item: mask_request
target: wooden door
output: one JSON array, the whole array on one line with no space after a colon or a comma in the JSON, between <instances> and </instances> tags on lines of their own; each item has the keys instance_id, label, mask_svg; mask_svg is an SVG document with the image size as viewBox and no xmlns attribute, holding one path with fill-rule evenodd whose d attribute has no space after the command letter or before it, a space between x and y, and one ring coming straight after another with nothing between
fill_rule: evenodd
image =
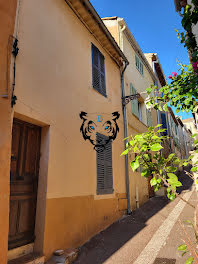
<instances>
[{"instance_id":1,"label":"wooden door","mask_svg":"<svg viewBox=\"0 0 198 264\"><path fill-rule=\"evenodd\" d=\"M37 126L15 119L13 123L12 138L11 166L10 181L10 208L9 231L9 241L8 245L9 249L15 248L29 243L34 241L35 237L34 233L35 225L36 206L38 178L39 168L40 148L41 128Z\"/></svg>"}]
</instances>

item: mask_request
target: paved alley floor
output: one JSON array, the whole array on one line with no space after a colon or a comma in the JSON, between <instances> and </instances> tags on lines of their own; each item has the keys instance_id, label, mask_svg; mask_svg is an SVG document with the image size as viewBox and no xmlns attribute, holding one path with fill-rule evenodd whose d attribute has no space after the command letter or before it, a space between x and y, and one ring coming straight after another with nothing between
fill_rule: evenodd
<instances>
[{"instance_id":1,"label":"paved alley floor","mask_svg":"<svg viewBox=\"0 0 198 264\"><path fill-rule=\"evenodd\" d=\"M178 198L171 202L170 203L166 197L153 197L140 208L133 211L131 215L124 217L94 237L83 246L81 247L78 259L73 263L78 264L131 264L183 264L189 255L182 256L177 250L178 245L185 243L182 240L186 238L183 231L179 223L179 219L183 224L185 220L189 220L193 221L194 217L194 209ZM187 186L182 192L181 196L193 204L196 205L196 194L193 186ZM192 229L186 226L186 230L189 232L190 236L193 236Z\"/></svg>"}]
</instances>

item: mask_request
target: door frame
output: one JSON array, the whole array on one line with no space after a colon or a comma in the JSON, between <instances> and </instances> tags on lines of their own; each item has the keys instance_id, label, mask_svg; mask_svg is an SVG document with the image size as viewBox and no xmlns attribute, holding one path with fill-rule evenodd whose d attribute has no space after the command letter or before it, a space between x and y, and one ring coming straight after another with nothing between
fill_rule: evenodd
<instances>
[{"instance_id":1,"label":"door frame","mask_svg":"<svg viewBox=\"0 0 198 264\"><path fill-rule=\"evenodd\" d=\"M47 188L48 167L49 155L50 125L38 120L15 112L13 115L12 126L14 119L34 125L40 126L41 128L40 152L40 157L38 177L37 200L36 206L35 227L35 239L34 243L29 244L25 246L19 247L15 249L8 250L8 255L11 259L15 259L23 254L25 255L33 251L38 253L43 254L44 243L45 219L46 210ZM26 246L27 250L23 250Z\"/></svg>"}]
</instances>

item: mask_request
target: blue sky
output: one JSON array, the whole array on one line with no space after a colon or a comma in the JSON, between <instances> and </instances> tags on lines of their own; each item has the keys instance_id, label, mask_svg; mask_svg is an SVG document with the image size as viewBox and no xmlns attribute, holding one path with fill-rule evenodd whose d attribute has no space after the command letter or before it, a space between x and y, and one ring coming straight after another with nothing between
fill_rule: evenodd
<instances>
[{"instance_id":1,"label":"blue sky","mask_svg":"<svg viewBox=\"0 0 198 264\"><path fill-rule=\"evenodd\" d=\"M187 51L179 41L176 35L175 28L182 31L181 21L181 17L176 13L174 5L174 0L141 0L137 1L133 0L126 0L122 1L118 0L90 0L92 4L100 16L100 17L115 16L124 18L136 40L144 53L148 53L153 52L158 54L160 61L167 79L170 74L175 71L177 72L179 67L177 64L177 60L188 65L189 61ZM181 115L186 119L190 116L183 112L176 114Z\"/></svg>"}]
</instances>

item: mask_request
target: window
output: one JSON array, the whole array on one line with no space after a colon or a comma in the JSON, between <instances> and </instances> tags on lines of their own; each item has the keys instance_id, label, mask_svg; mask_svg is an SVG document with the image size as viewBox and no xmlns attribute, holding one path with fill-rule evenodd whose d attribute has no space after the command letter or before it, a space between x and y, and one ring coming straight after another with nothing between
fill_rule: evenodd
<instances>
[{"instance_id":1,"label":"window","mask_svg":"<svg viewBox=\"0 0 198 264\"><path fill-rule=\"evenodd\" d=\"M97 47L95 47L92 43L92 84L94 89L96 90L101 94L106 97L106 92L105 75L105 62L104 64L105 59L104 57Z\"/></svg>"},{"instance_id":2,"label":"window","mask_svg":"<svg viewBox=\"0 0 198 264\"><path fill-rule=\"evenodd\" d=\"M136 68L140 73L143 77L144 75L144 67L142 62L136 54L135 57Z\"/></svg>"},{"instance_id":3,"label":"window","mask_svg":"<svg viewBox=\"0 0 198 264\"><path fill-rule=\"evenodd\" d=\"M138 100L138 112L139 116L138 116L140 121L142 121L142 115L141 104Z\"/></svg>"},{"instance_id":4,"label":"window","mask_svg":"<svg viewBox=\"0 0 198 264\"><path fill-rule=\"evenodd\" d=\"M153 125L152 118L152 112L151 111L147 109L146 111L147 117L147 126L149 126L149 127Z\"/></svg>"},{"instance_id":5,"label":"window","mask_svg":"<svg viewBox=\"0 0 198 264\"><path fill-rule=\"evenodd\" d=\"M161 113L161 118L162 128L165 129L166 129L165 133L164 131L163 134L165 137L167 135L167 127L166 114L165 113Z\"/></svg>"},{"instance_id":6,"label":"window","mask_svg":"<svg viewBox=\"0 0 198 264\"><path fill-rule=\"evenodd\" d=\"M139 118L139 112L138 99L133 99L135 100L131 100L131 111L135 116ZM132 95L137 94L137 91L136 90L130 82L130 94Z\"/></svg>"},{"instance_id":7,"label":"window","mask_svg":"<svg viewBox=\"0 0 198 264\"><path fill-rule=\"evenodd\" d=\"M110 141L105 147L105 149L101 152L97 152L97 194L109 194L113 193L113 181L112 162L112 142ZM109 138L101 134L97 133L97 139L106 140Z\"/></svg>"},{"instance_id":8,"label":"window","mask_svg":"<svg viewBox=\"0 0 198 264\"><path fill-rule=\"evenodd\" d=\"M138 99L133 99L135 100L131 100L131 111L141 122L142 120L142 115L141 102L138 101ZM130 82L130 93L131 95L136 94L137 94L137 91L136 90Z\"/></svg>"}]
</instances>

